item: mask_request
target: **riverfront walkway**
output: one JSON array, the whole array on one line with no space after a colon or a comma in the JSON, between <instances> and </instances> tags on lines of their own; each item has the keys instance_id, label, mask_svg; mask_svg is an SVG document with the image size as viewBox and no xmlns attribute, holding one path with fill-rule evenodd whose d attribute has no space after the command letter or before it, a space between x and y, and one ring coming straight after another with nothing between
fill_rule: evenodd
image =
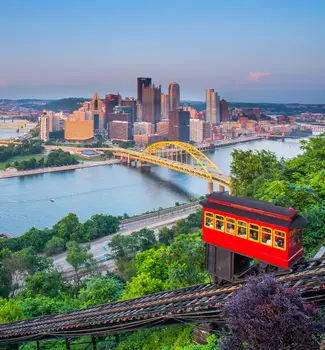
<instances>
[{"instance_id":1,"label":"riverfront walkway","mask_svg":"<svg viewBox=\"0 0 325 350\"><path fill-rule=\"evenodd\" d=\"M112 159L110 160L93 162L91 161L87 161L85 162L72 165L53 167L44 168L21 171L10 170L6 171L0 171L0 179L7 178L25 176L40 174L54 172L66 171L79 169L84 168L101 166L105 165L118 164L120 163L120 160L116 159Z\"/></svg>"}]
</instances>

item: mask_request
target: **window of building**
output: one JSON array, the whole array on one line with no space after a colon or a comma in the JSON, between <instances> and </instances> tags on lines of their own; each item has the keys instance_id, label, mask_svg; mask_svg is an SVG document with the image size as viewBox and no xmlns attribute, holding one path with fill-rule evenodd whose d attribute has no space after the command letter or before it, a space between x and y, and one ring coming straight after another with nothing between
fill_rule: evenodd
<instances>
[{"instance_id":1,"label":"window of building","mask_svg":"<svg viewBox=\"0 0 325 350\"><path fill-rule=\"evenodd\" d=\"M259 241L259 226L254 224L250 224L249 227L249 239L257 242Z\"/></svg>"},{"instance_id":2,"label":"window of building","mask_svg":"<svg viewBox=\"0 0 325 350\"><path fill-rule=\"evenodd\" d=\"M262 227L261 230L261 243L267 245L272 246L272 229L264 227Z\"/></svg>"},{"instance_id":3,"label":"window of building","mask_svg":"<svg viewBox=\"0 0 325 350\"><path fill-rule=\"evenodd\" d=\"M216 221L216 229L220 231L224 231L224 217L220 215L216 215L215 217Z\"/></svg>"},{"instance_id":4,"label":"window of building","mask_svg":"<svg viewBox=\"0 0 325 350\"><path fill-rule=\"evenodd\" d=\"M274 247L284 250L285 250L285 232L280 231L276 230L274 230L274 244L273 242Z\"/></svg>"},{"instance_id":5,"label":"window of building","mask_svg":"<svg viewBox=\"0 0 325 350\"><path fill-rule=\"evenodd\" d=\"M205 218L204 222L205 226L209 228L213 228L214 226L214 214L209 212L205 212Z\"/></svg>"},{"instance_id":6,"label":"window of building","mask_svg":"<svg viewBox=\"0 0 325 350\"><path fill-rule=\"evenodd\" d=\"M243 221L238 220L237 223L237 235L242 238L247 238L247 223Z\"/></svg>"},{"instance_id":7,"label":"window of building","mask_svg":"<svg viewBox=\"0 0 325 350\"><path fill-rule=\"evenodd\" d=\"M236 223L235 219L230 218L226 218L226 227L225 232L233 235L235 234L235 229Z\"/></svg>"}]
</instances>

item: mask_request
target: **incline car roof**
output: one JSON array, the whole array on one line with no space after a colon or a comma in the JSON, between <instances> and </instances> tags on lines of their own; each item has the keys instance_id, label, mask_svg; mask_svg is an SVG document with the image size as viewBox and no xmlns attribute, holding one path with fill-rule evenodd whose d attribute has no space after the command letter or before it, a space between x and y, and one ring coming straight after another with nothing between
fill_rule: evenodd
<instances>
[{"instance_id":1,"label":"incline car roof","mask_svg":"<svg viewBox=\"0 0 325 350\"><path fill-rule=\"evenodd\" d=\"M231 196L225 192L214 192L206 197L208 201L218 201L226 203L230 205L233 204L249 208L252 208L270 213L276 214L289 217L293 217L297 214L296 210L275 205L271 203L265 201L242 197L237 197Z\"/></svg>"},{"instance_id":2,"label":"incline car roof","mask_svg":"<svg viewBox=\"0 0 325 350\"><path fill-rule=\"evenodd\" d=\"M245 218L275 225L287 228L302 228L307 224L307 220L303 216L297 215L297 211L293 211L287 208L281 207L267 202L240 197L233 197L221 192L222 193L213 193L207 196L207 199L200 202L203 207L218 211L235 215ZM266 213L272 213L276 215L280 215L282 217L272 217ZM249 207L257 210L257 212L249 211ZM287 217L289 219L284 219L283 217ZM236 206L231 206L232 203Z\"/></svg>"}]
</instances>

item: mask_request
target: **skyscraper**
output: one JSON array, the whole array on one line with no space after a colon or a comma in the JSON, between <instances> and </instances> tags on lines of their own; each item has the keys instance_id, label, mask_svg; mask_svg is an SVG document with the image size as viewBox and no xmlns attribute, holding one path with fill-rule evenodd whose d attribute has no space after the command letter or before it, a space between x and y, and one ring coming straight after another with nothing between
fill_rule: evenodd
<instances>
[{"instance_id":1,"label":"skyscraper","mask_svg":"<svg viewBox=\"0 0 325 350\"><path fill-rule=\"evenodd\" d=\"M179 110L170 111L169 114L169 129L168 136L169 140L174 141L180 141L187 142L189 141L190 117L190 113L181 109L177 109Z\"/></svg>"},{"instance_id":2,"label":"skyscraper","mask_svg":"<svg viewBox=\"0 0 325 350\"><path fill-rule=\"evenodd\" d=\"M121 98L122 97L118 94L106 94L105 97L105 113L106 117L109 113L113 113L114 107L119 105Z\"/></svg>"},{"instance_id":3,"label":"skyscraper","mask_svg":"<svg viewBox=\"0 0 325 350\"><path fill-rule=\"evenodd\" d=\"M121 96L118 94L106 94L105 97L105 120L104 127L107 128L108 128L109 115L112 113L113 113L114 107L118 106L120 102Z\"/></svg>"},{"instance_id":4,"label":"skyscraper","mask_svg":"<svg viewBox=\"0 0 325 350\"><path fill-rule=\"evenodd\" d=\"M137 80L137 101L140 103L142 103L142 89L145 87L149 87L151 84L151 78L145 77L138 77Z\"/></svg>"},{"instance_id":5,"label":"skyscraper","mask_svg":"<svg viewBox=\"0 0 325 350\"><path fill-rule=\"evenodd\" d=\"M229 111L228 104L225 99L222 99L220 102L220 110L221 122L225 122L229 121Z\"/></svg>"},{"instance_id":6,"label":"skyscraper","mask_svg":"<svg viewBox=\"0 0 325 350\"><path fill-rule=\"evenodd\" d=\"M180 104L180 89L179 84L175 83L176 82L171 82L169 85L168 89L169 101L169 110L172 111L176 110L179 108Z\"/></svg>"},{"instance_id":7,"label":"skyscraper","mask_svg":"<svg viewBox=\"0 0 325 350\"><path fill-rule=\"evenodd\" d=\"M217 92L214 92L214 89L206 89L206 120L213 124L221 123L220 122L220 100L218 95Z\"/></svg>"},{"instance_id":8,"label":"skyscraper","mask_svg":"<svg viewBox=\"0 0 325 350\"><path fill-rule=\"evenodd\" d=\"M155 87L155 85L151 85L147 87L144 86L142 89L142 121L152 123L155 125L155 131L156 129L156 125L159 121L161 116L161 86Z\"/></svg>"},{"instance_id":9,"label":"skyscraper","mask_svg":"<svg viewBox=\"0 0 325 350\"><path fill-rule=\"evenodd\" d=\"M40 118L40 137L42 141L48 141L49 139L49 135L50 119L48 115L47 115L45 111Z\"/></svg>"},{"instance_id":10,"label":"skyscraper","mask_svg":"<svg viewBox=\"0 0 325 350\"><path fill-rule=\"evenodd\" d=\"M166 120L168 119L169 115L169 95L167 94L161 94L161 119Z\"/></svg>"},{"instance_id":11,"label":"skyscraper","mask_svg":"<svg viewBox=\"0 0 325 350\"><path fill-rule=\"evenodd\" d=\"M130 107L132 112L131 117L132 115L132 121L133 123L136 119L137 109L137 102L134 98L130 98L128 97L126 98L121 100L121 106L128 107Z\"/></svg>"},{"instance_id":12,"label":"skyscraper","mask_svg":"<svg viewBox=\"0 0 325 350\"><path fill-rule=\"evenodd\" d=\"M90 111L92 114L92 118L94 121L94 128L95 130L99 129L103 129L105 125L104 124L104 107L103 103L99 97L98 93L96 92L93 97L90 103Z\"/></svg>"}]
</instances>

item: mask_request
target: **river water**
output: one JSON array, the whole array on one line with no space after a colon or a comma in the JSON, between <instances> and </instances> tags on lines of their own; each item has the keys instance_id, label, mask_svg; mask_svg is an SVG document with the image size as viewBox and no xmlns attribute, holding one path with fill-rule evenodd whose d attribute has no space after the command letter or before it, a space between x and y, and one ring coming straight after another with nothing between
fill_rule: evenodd
<instances>
[{"instance_id":1,"label":"river water","mask_svg":"<svg viewBox=\"0 0 325 350\"><path fill-rule=\"evenodd\" d=\"M177 202L187 202L191 197L203 195L207 192L207 182L197 178L156 166L152 166L149 173L144 172L139 169L131 168L121 165L109 165L99 167L87 168L70 171L49 173L17 178L0 179L0 233L6 232L14 236L19 236L33 226L39 228L50 227L70 212L76 213L83 222L92 215L98 213L109 213L115 215L126 213L130 215L142 213L155 208L172 206ZM230 169L231 153L234 148L245 150L252 149L259 150L263 149L275 152L278 156L288 158L296 156L299 152L299 140L287 139L284 143L280 141L259 140L222 148L207 154L222 172L229 173Z\"/></svg>"}]
</instances>

